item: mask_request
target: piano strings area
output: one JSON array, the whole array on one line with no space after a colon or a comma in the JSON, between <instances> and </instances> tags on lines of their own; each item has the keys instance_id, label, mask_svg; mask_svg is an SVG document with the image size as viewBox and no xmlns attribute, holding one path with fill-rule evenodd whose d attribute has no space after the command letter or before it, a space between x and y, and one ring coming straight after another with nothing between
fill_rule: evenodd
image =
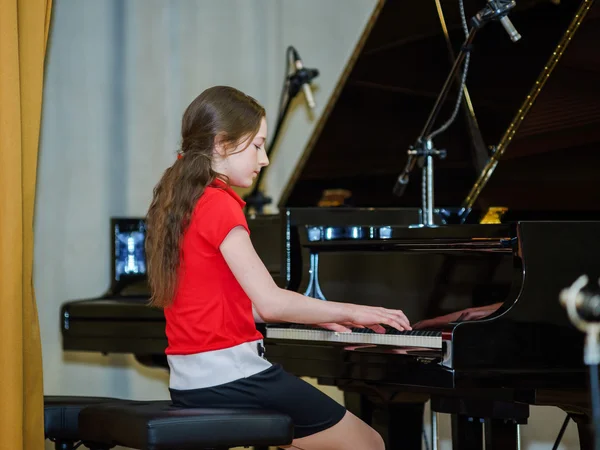
<instances>
[{"instance_id":1,"label":"piano strings area","mask_svg":"<svg viewBox=\"0 0 600 450\"><path fill-rule=\"evenodd\" d=\"M428 150L414 145L466 37L461 23L459 1L379 1L277 206L278 213L267 214L249 204L247 215L254 246L279 286L318 298L402 309L413 324L413 331L378 334L358 328L347 335L295 324L262 324L267 358L295 374L342 390L346 407L381 432L389 449L437 449L435 439L423 439L425 404L434 412L429 436L436 433L436 414L451 415L452 449L518 449L520 426L527 426L533 406L556 406L577 425L581 450L594 448L588 369L583 361L585 334L573 325L559 296L583 273L594 283L600 276L600 184L596 181L600 159L600 4L590 0L524 0L510 6L510 19L522 39L511 38L496 20L485 26L468 46L469 62L466 86L459 83L464 63L448 85L448 97L438 112L438 126L453 114L459 90L462 94L454 123L431 139L435 149L445 149L446 155L412 152ZM134 354L143 365L166 368L163 312L146 306L149 294L143 263L144 220L140 218L113 218L112 279L110 289L100 298L67 300L61 308L62 350ZM464 0L468 20L486 6L486 2ZM405 166L408 170L401 190L393 188Z\"/></svg>"}]
</instances>

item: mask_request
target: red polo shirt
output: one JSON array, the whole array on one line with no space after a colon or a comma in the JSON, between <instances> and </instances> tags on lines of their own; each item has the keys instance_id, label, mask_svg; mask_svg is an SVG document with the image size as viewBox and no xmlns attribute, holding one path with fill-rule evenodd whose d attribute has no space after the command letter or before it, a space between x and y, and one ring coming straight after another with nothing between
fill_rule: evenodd
<instances>
[{"instance_id":1,"label":"red polo shirt","mask_svg":"<svg viewBox=\"0 0 600 450\"><path fill-rule=\"evenodd\" d=\"M173 304L165 308L166 326L166 333L168 340L167 354L190 354L227 348L246 342L262 339L261 333L257 331L253 316L251 301L233 275L220 251L219 246L230 231L237 226L242 226L250 233L243 210L245 203L233 190L220 180L216 180L213 184L207 187L198 202L193 212L190 224L183 239L177 290Z\"/></svg>"}]
</instances>

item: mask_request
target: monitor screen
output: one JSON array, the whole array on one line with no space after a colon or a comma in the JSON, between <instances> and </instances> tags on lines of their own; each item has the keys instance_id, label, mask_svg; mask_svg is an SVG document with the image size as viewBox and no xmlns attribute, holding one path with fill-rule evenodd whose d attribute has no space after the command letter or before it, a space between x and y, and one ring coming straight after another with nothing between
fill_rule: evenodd
<instances>
[{"instance_id":1,"label":"monitor screen","mask_svg":"<svg viewBox=\"0 0 600 450\"><path fill-rule=\"evenodd\" d=\"M114 241L113 281L119 282L126 278L135 278L144 277L146 273L145 241L146 231L145 223L143 219L126 218L128 219L113 219L112 222L113 237Z\"/></svg>"}]
</instances>

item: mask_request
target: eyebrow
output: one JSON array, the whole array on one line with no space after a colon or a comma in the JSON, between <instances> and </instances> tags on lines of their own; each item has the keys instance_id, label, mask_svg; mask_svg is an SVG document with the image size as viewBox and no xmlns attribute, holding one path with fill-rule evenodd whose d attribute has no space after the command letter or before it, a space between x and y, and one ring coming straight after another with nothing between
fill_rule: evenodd
<instances>
[{"instance_id":1,"label":"eyebrow","mask_svg":"<svg viewBox=\"0 0 600 450\"><path fill-rule=\"evenodd\" d=\"M258 136L254 138L260 140L263 142L267 139L264 138L266 137Z\"/></svg>"}]
</instances>

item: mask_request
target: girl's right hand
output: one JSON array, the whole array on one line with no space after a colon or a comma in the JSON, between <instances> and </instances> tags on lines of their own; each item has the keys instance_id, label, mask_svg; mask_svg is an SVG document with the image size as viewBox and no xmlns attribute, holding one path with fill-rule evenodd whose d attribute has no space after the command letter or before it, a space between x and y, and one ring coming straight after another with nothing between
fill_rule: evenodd
<instances>
[{"instance_id":1,"label":"girl's right hand","mask_svg":"<svg viewBox=\"0 0 600 450\"><path fill-rule=\"evenodd\" d=\"M354 324L367 327L378 333L385 333L385 329L380 325L387 325L400 331L408 330L412 330L409 320L401 310L393 310L380 307L376 307L352 304L348 304L350 311L350 322Z\"/></svg>"}]
</instances>

